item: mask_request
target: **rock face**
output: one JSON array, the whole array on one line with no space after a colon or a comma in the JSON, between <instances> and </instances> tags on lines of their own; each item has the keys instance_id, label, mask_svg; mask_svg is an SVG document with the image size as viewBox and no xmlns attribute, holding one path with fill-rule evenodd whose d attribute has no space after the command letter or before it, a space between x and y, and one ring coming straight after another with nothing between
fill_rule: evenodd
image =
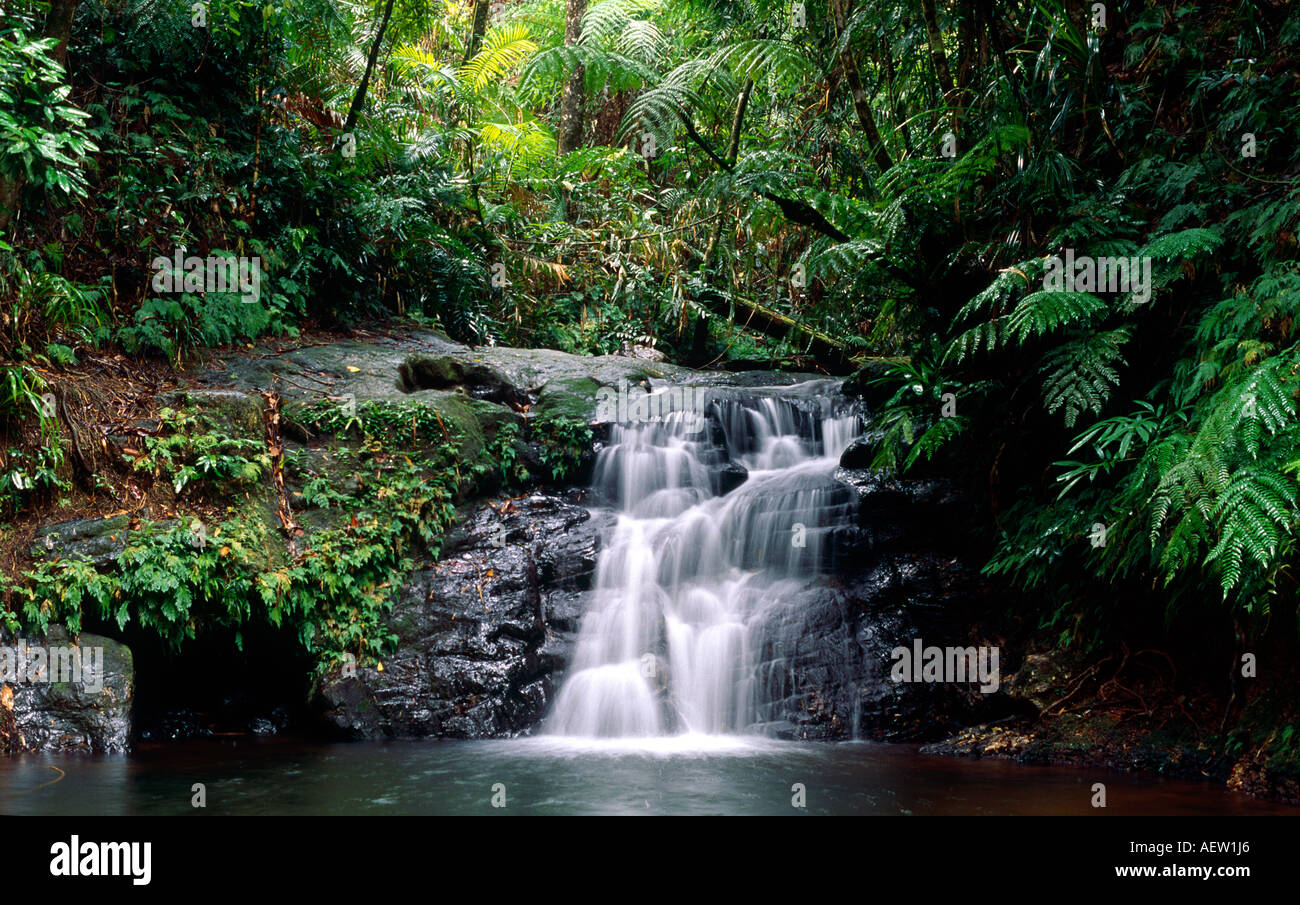
<instances>
[{"instance_id":1,"label":"rock face","mask_svg":"<svg viewBox=\"0 0 1300 905\"><path fill-rule=\"evenodd\" d=\"M83 632L74 642L62 629L53 629L44 639L22 638L0 644L0 753L54 752L75 750L108 753L127 751L131 741L134 670L131 652L125 645L102 636Z\"/></svg>"},{"instance_id":2,"label":"rock face","mask_svg":"<svg viewBox=\"0 0 1300 905\"><path fill-rule=\"evenodd\" d=\"M441 736L463 738L510 737L537 726L552 699L584 608L596 559L597 539L605 523L572 500L541 494L475 506L450 538L440 562L414 573L404 585L389 622L399 638L398 649L379 668L337 669L320 682L315 699L329 727L349 738Z\"/></svg>"},{"instance_id":3,"label":"rock face","mask_svg":"<svg viewBox=\"0 0 1300 905\"><path fill-rule=\"evenodd\" d=\"M971 612L987 608L987 586L959 553L961 499L939 481L894 481L869 471L842 468L834 475L856 496L857 525L837 535L833 575L790 598L766 623L760 640L763 662L757 677L772 700L765 714L767 732L781 737L805 739L871 738L897 741L941 738L968 723L998 718L1015 707L1004 692L981 693L978 683L896 682L892 677L895 648L912 648L917 639L926 647L999 647L999 670L1005 676L1014 664L1014 655L998 634L971 625Z\"/></svg>"}]
</instances>

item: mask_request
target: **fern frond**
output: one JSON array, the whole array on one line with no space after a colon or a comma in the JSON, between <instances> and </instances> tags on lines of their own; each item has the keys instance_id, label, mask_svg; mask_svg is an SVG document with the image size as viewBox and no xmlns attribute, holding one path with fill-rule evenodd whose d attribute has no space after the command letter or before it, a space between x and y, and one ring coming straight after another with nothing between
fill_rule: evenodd
<instances>
[{"instance_id":1,"label":"fern frond","mask_svg":"<svg viewBox=\"0 0 1300 905\"><path fill-rule=\"evenodd\" d=\"M1041 370L1046 373L1042 391L1046 410L1052 414L1063 409L1065 426L1074 427L1079 415L1087 410L1098 416L1110 395L1112 388L1119 385L1119 377L1113 363L1125 364L1120 348L1131 338L1128 329L1122 328L1089 335L1061 346L1045 357Z\"/></svg>"},{"instance_id":2,"label":"fern frond","mask_svg":"<svg viewBox=\"0 0 1300 905\"><path fill-rule=\"evenodd\" d=\"M1008 334L1014 334L1018 342L1023 343L1030 338L1043 335L1067 325L1087 322L1108 311L1107 303L1091 293L1083 292L1041 290L1026 296L1008 317L1007 324Z\"/></svg>"},{"instance_id":3,"label":"fern frond","mask_svg":"<svg viewBox=\"0 0 1300 905\"><path fill-rule=\"evenodd\" d=\"M816 72L813 63L793 44L783 41L768 39L754 39L740 42L721 48L712 55L711 65L719 68L726 67L732 71L738 80L752 79L758 81L769 78L778 78L798 82Z\"/></svg>"},{"instance_id":4,"label":"fern frond","mask_svg":"<svg viewBox=\"0 0 1300 905\"><path fill-rule=\"evenodd\" d=\"M458 74L461 80L471 86L474 91L481 91L492 83L500 80L511 70L537 50L537 45L531 40L527 26L515 21L490 30L484 37L481 50L461 68Z\"/></svg>"},{"instance_id":5,"label":"fern frond","mask_svg":"<svg viewBox=\"0 0 1300 905\"><path fill-rule=\"evenodd\" d=\"M929 461L945 446L963 433L969 425L969 419L965 416L956 415L937 419L916 441L910 450L901 469L906 472L922 455Z\"/></svg>"}]
</instances>

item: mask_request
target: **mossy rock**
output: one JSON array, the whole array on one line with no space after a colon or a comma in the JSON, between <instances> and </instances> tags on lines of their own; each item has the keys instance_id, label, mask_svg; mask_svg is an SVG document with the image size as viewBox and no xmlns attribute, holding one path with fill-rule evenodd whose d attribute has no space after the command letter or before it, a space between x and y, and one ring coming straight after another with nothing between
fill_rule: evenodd
<instances>
[{"instance_id":1,"label":"mossy rock","mask_svg":"<svg viewBox=\"0 0 1300 905\"><path fill-rule=\"evenodd\" d=\"M214 428L238 439L262 439L266 434L265 419L266 402L260 395L228 389L192 389L161 394L158 401L162 406L205 415Z\"/></svg>"},{"instance_id":2,"label":"mossy rock","mask_svg":"<svg viewBox=\"0 0 1300 905\"><path fill-rule=\"evenodd\" d=\"M452 391L425 390L410 394L409 401L425 405L434 410L452 437L457 439L462 465L470 469L482 465L494 465L487 454L488 448L507 424L522 424L521 416L507 407Z\"/></svg>"},{"instance_id":3,"label":"mossy rock","mask_svg":"<svg viewBox=\"0 0 1300 905\"><path fill-rule=\"evenodd\" d=\"M76 519L51 525L40 529L30 551L35 558L81 559L100 566L108 565L120 555L125 546L129 527L130 518L126 513L108 518L90 518Z\"/></svg>"},{"instance_id":4,"label":"mossy rock","mask_svg":"<svg viewBox=\"0 0 1300 905\"><path fill-rule=\"evenodd\" d=\"M537 401L532 410L537 421L562 420L590 423L596 418L597 395L602 385L590 377L553 377L539 389Z\"/></svg>"}]
</instances>

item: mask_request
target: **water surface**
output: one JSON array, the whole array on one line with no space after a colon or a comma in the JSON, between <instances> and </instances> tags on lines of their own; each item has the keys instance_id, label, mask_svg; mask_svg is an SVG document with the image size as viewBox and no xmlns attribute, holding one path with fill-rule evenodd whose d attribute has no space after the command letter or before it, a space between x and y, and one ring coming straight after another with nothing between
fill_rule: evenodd
<instances>
[{"instance_id":1,"label":"water surface","mask_svg":"<svg viewBox=\"0 0 1300 905\"><path fill-rule=\"evenodd\" d=\"M438 741L307 743L285 740L227 739L145 747L130 755L24 755L0 760L0 814L115 815L560 815L564 814L887 815L995 815L1104 814L1201 815L1298 814L1296 808L1248 799L1210 783L1136 777L1108 771L921 756L912 745L799 743L735 736L585 740L546 737L499 741ZM1090 806L1093 782L1107 783L1108 806L1103 813ZM191 807L192 784L206 784L207 811ZM807 808L792 807L795 783L804 785ZM493 808L494 786L504 785L505 808Z\"/></svg>"}]
</instances>

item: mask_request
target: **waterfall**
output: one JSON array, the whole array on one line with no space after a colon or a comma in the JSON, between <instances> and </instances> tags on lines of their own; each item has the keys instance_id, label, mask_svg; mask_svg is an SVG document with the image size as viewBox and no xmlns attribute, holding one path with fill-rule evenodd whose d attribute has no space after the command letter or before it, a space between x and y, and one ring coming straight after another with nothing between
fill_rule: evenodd
<instances>
[{"instance_id":1,"label":"waterfall","mask_svg":"<svg viewBox=\"0 0 1300 905\"><path fill-rule=\"evenodd\" d=\"M560 690L546 731L560 736L621 737L735 733L763 720L764 706L787 691L771 660L761 663L756 641L764 614L800 583L813 579L833 564L835 529L854 520L851 495L833 476L840 454L858 433L859 417L840 403L836 381L812 381L791 387L742 390L716 388L672 395L661 389L645 404L620 408L632 416L613 426L609 444L598 453L592 489L618 512L617 520L603 540L597 563L592 603L582 622L569 674Z\"/></svg>"}]
</instances>

